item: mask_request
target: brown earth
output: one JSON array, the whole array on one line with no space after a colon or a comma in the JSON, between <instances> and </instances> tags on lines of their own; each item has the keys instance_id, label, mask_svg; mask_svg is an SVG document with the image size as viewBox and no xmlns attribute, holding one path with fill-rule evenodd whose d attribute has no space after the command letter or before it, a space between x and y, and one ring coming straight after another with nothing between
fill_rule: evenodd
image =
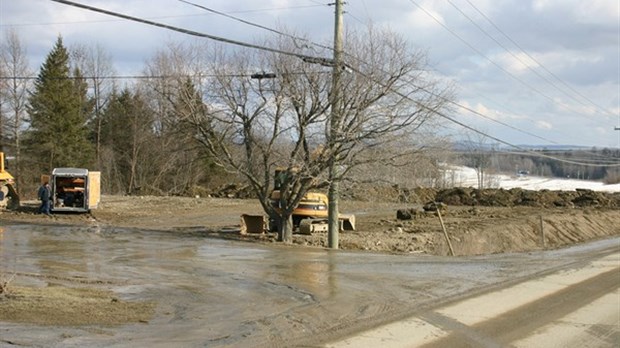
<instances>
[{"instance_id":1,"label":"brown earth","mask_svg":"<svg viewBox=\"0 0 620 348\"><path fill-rule=\"evenodd\" d=\"M620 193L606 193L587 190L565 191L541 191L458 188L441 190L429 189L404 190L393 187L360 194L350 196L375 197L374 201L343 199L340 211L357 215L357 230L339 233L340 249L403 253L424 253L448 256L449 250L437 212L423 210L424 203L431 201L444 202L447 206L441 213L456 256L509 252L520 252L542 248L541 233L541 218L547 248L555 248L619 234ZM36 202L26 203L18 212L8 211L3 213L3 219L33 223L74 224L87 224L166 231L178 233L197 233L207 237L226 238L257 242L276 242L277 237L275 233L239 234L240 214L262 214L262 210L256 199L135 196L103 196L100 206L89 214L55 214L50 217L35 214ZM326 247L327 233L316 233L310 236L295 234L293 244L318 247ZM226 185L226 193L219 196L238 197L248 196L242 188L232 189Z\"/></svg>"},{"instance_id":2,"label":"brown earth","mask_svg":"<svg viewBox=\"0 0 620 348\"><path fill-rule=\"evenodd\" d=\"M424 210L422 202L439 201L448 204L441 212L446 231L456 255L469 255L529 251L543 248L541 225L545 235L544 248L557 248L620 234L620 193L608 194L583 190L571 192L504 190L453 189L440 191L427 189L409 191L391 188L375 194L383 198L383 203L345 199L341 204L341 211L357 215L357 230L339 233L340 249L398 253L421 253L448 255L450 251L437 212ZM195 234L210 238L222 238L261 243L276 243L276 233L240 234L239 229L240 214L262 214L257 200L233 198L143 197L129 196L103 196L100 206L90 214L56 214L49 216L35 214L37 202L27 202L17 211L2 212L2 220L38 224L98 225ZM31 323L41 325L116 325L132 322L147 322L153 314L154 304L146 302L123 302L98 286L86 284L77 287L71 282L40 288L13 286L10 275L0 273L0 321ZM312 235L295 234L293 244L314 247L326 247L327 233L316 233ZM234 197L238 194L233 192L225 195Z\"/></svg>"}]
</instances>

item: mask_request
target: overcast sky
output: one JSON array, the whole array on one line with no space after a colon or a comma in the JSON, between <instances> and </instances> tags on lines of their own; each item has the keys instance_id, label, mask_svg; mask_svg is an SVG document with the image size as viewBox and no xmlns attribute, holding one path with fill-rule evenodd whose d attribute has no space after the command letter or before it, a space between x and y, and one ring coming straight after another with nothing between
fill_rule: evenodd
<instances>
[{"instance_id":1,"label":"overcast sky","mask_svg":"<svg viewBox=\"0 0 620 348\"><path fill-rule=\"evenodd\" d=\"M620 147L620 117L620 0L346 0L345 27L361 29L369 23L388 27L407 38L413 47L427 51L431 66L439 75L456 84L458 103L482 113L486 118L458 108L451 114L458 120L512 144L552 145L559 144L604 147ZM78 44L100 45L112 55L116 70L121 74L140 75L144 62L168 41L195 40L179 33L103 15L46 0L0 0L0 41L8 29L14 28L25 46L33 69L38 70L60 34L67 46ZM330 43L333 35L333 6L325 5L334 0L187 0L268 27L285 27L308 35L316 42ZM175 0L73 0L80 3L222 37L249 42L271 34L258 29ZM450 125L454 132L459 132L459 127Z\"/></svg>"}]
</instances>

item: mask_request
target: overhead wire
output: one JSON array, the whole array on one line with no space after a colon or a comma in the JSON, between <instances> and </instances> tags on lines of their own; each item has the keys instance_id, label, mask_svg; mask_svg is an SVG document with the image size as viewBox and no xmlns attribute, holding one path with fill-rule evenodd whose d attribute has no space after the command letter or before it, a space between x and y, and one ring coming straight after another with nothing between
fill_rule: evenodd
<instances>
[{"instance_id":1,"label":"overhead wire","mask_svg":"<svg viewBox=\"0 0 620 348\"><path fill-rule=\"evenodd\" d=\"M177 0L187 4L224 17L252 26L280 35L290 38L296 41L302 41L312 45L326 49L330 50L333 48L317 43L313 42L307 39L302 38L289 34L258 24L236 17L223 12L219 11L185 0Z\"/></svg>"},{"instance_id":2,"label":"overhead wire","mask_svg":"<svg viewBox=\"0 0 620 348\"><path fill-rule=\"evenodd\" d=\"M230 15L204 6L195 4L186 0L177 0L179 1L205 10L243 23L249 25L296 40L302 40L308 43L324 49L331 50L333 51L333 47L326 46L315 42L282 32L278 30L261 25L242 19ZM476 115L491 121L541 140L554 144L558 144L558 143L521 129L500 121L493 119L466 106L444 98L447 101L455 105ZM358 61L359 59L345 52L345 55ZM442 97L435 94L434 96ZM424 92L430 93L430 91L426 91Z\"/></svg>"},{"instance_id":3,"label":"overhead wire","mask_svg":"<svg viewBox=\"0 0 620 348\"><path fill-rule=\"evenodd\" d=\"M590 106L584 102L575 98L563 89L559 88L557 84L551 81L525 62L518 56L494 37L469 16L451 0L445 0L455 9L473 25L479 30L507 52L529 70L566 96L586 107ZM532 60L561 83L582 98L587 100L595 107L612 116L611 112L599 106L595 103L575 90L550 71L534 58L530 55L520 46L506 34L489 18L473 4L468 0L466 1L497 30Z\"/></svg>"},{"instance_id":4,"label":"overhead wire","mask_svg":"<svg viewBox=\"0 0 620 348\"><path fill-rule=\"evenodd\" d=\"M216 41L239 46L277 53L289 56L292 56L313 61L325 61L325 58L311 56L258 45L230 39L208 34L201 33L196 31L181 28L157 22L127 15L107 10L66 0L49 0L51 1L96 12L145 24L170 30L197 37L207 38Z\"/></svg>"},{"instance_id":5,"label":"overhead wire","mask_svg":"<svg viewBox=\"0 0 620 348\"><path fill-rule=\"evenodd\" d=\"M253 44L243 42L197 32L147 20L118 13L66 0L49 0L51 1L88 10L105 14L174 31L193 36L207 38L212 40L240 46L250 48L297 57L304 60L313 63L320 61L330 63L329 59L319 57L315 57ZM567 160L533 152L485 133L438 111L430 109L429 107L414 100L409 96L405 95L401 92L390 88L394 93L415 103L419 107L427 110L464 128L494 140L500 143L532 154L540 157L544 157L566 163L588 166L601 167L620 166L620 164L616 165L596 165ZM377 84L386 87L379 81L355 68L349 67L351 70Z\"/></svg>"},{"instance_id":6,"label":"overhead wire","mask_svg":"<svg viewBox=\"0 0 620 348\"><path fill-rule=\"evenodd\" d=\"M485 115L472 109L459 103L449 100L447 101L451 103L460 108L470 112L478 116L486 119L492 122L497 123L501 125L517 131L524 134L528 135L540 140L553 144L560 145L560 144L556 142L532 133L528 131L524 130L503 122L492 118ZM488 99L488 97L484 96L482 97ZM435 71L440 73L439 71L432 69ZM358 20L358 22L362 22ZM356 57L351 57L354 58Z\"/></svg>"},{"instance_id":7,"label":"overhead wire","mask_svg":"<svg viewBox=\"0 0 620 348\"><path fill-rule=\"evenodd\" d=\"M422 104L418 103L407 96L400 94L401 96L410 100L418 104L418 107L426 109L433 112L437 115L454 123L459 125L464 128L490 139L497 141L497 142L530 154L537 157L541 157L551 159L560 162L591 167L620 167L620 164L615 164L611 165L607 164L595 164L580 162L569 160L564 159L529 150L517 145L508 142L494 136L488 134L472 127L449 116L443 113L436 110L432 110L428 107ZM394 92L398 92L393 90Z\"/></svg>"},{"instance_id":8,"label":"overhead wire","mask_svg":"<svg viewBox=\"0 0 620 348\"><path fill-rule=\"evenodd\" d=\"M179 0L179 1L198 7L207 11L233 19L249 25L253 26L276 33L280 35L283 35L296 40L307 42L318 47L331 50L333 48L302 38L301 38L257 24L229 15L220 11L213 10L213 9L183 0ZM460 104L456 104L456 105L473 113L481 117L491 120L491 121L521 132L541 140L547 141L551 143L556 143L527 131L521 130L515 127L497 120L495 120L475 111ZM177 16L165 16L157 18L174 18ZM68 1L57 1L55 2L68 3L72 3ZM85 8L88 6L75 3L81 7ZM134 78L144 78L139 75ZM120 17L124 19L130 19L128 18ZM156 25L159 26L167 26L165 25ZM185 31L185 29L181 29L179 30ZM248 12L246 11L238 11L241 12Z\"/></svg>"},{"instance_id":9,"label":"overhead wire","mask_svg":"<svg viewBox=\"0 0 620 348\"><path fill-rule=\"evenodd\" d=\"M490 58L477 48L453 30L446 25L426 9L413 0L408 0L414 5L446 30L473 51L510 77L524 86L553 103L554 104L558 104L568 109L572 109L571 106L560 102L536 88L522 79L513 74L496 62ZM579 115L594 121L599 121L582 114Z\"/></svg>"},{"instance_id":10,"label":"overhead wire","mask_svg":"<svg viewBox=\"0 0 620 348\"><path fill-rule=\"evenodd\" d=\"M80 79L116 79L120 80L127 79L167 79L181 76L188 77L186 76L209 77L251 77L257 73L220 74L200 74L192 75L121 75L99 76L72 76L54 77L49 79L56 79L63 80L67 79L71 80ZM39 78L38 76L0 76L0 80L35 80ZM329 74L329 72L323 71L315 71L311 72L290 72L282 73L282 75L298 75L310 73L315 74Z\"/></svg>"},{"instance_id":11,"label":"overhead wire","mask_svg":"<svg viewBox=\"0 0 620 348\"><path fill-rule=\"evenodd\" d=\"M241 10L231 11L231 13L252 13L261 12L272 11L287 10L294 9L313 8L325 6L324 4L317 4L315 5L301 5L297 6L277 7L271 8L255 9Z\"/></svg>"},{"instance_id":12,"label":"overhead wire","mask_svg":"<svg viewBox=\"0 0 620 348\"><path fill-rule=\"evenodd\" d=\"M542 69L556 80L566 88L575 94L588 102L595 107L611 115L615 115L607 109L599 105L595 102L586 96L581 93L563 80L554 73L532 55L527 52L520 44L513 39L507 34L497 25L484 13L469 0L464 0L478 13L489 23L504 37L515 46ZM585 102L581 104L585 106Z\"/></svg>"},{"instance_id":13,"label":"overhead wire","mask_svg":"<svg viewBox=\"0 0 620 348\"><path fill-rule=\"evenodd\" d=\"M93 23L102 23L119 21L119 19L108 19L106 20L89 20L79 21L57 22L48 22L26 23L16 23L8 24L0 23L0 27L15 27L36 26L59 25ZM299 6L279 7L249 10L245 10L231 11L231 13L251 13L269 11L275 11L295 9L310 8L322 6L325 5L308 5L304 6ZM178 15L156 16L146 18L151 20L172 19L177 18L198 17L205 16L202 14L180 14Z\"/></svg>"},{"instance_id":14,"label":"overhead wire","mask_svg":"<svg viewBox=\"0 0 620 348\"><path fill-rule=\"evenodd\" d=\"M323 58L313 57L292 53L280 50L276 50L263 46L254 45L217 37L210 35L196 32L146 20L117 13L65 0L50 0L52 1L82 8L122 18L140 22L180 32L196 36L204 37L233 44L280 53L308 59L321 59ZM331 50L333 48L313 42L309 40L297 37L260 25L232 16L226 14L212 9L183 0L178 0L190 5L198 7L207 11L233 19L244 23L250 25L298 40L302 40L309 43L322 48ZM530 132L524 131L500 121L492 119L472 109L457 103L454 104L477 115L510 128L524 133L542 140L547 140Z\"/></svg>"}]
</instances>

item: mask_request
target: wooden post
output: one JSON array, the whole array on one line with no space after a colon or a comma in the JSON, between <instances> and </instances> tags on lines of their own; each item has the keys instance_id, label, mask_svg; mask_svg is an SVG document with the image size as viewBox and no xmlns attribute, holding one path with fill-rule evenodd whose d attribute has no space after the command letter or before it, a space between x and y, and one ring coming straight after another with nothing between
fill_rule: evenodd
<instances>
[{"instance_id":1,"label":"wooden post","mask_svg":"<svg viewBox=\"0 0 620 348\"><path fill-rule=\"evenodd\" d=\"M541 239L541 243L544 250L546 247L546 241L544 227L543 219L542 215L539 216L540 227Z\"/></svg>"},{"instance_id":2,"label":"wooden post","mask_svg":"<svg viewBox=\"0 0 620 348\"><path fill-rule=\"evenodd\" d=\"M450 250L451 256L454 256L455 254L452 246L446 229L440 212L440 209L437 205L437 214L439 218L444 235Z\"/></svg>"},{"instance_id":3,"label":"wooden post","mask_svg":"<svg viewBox=\"0 0 620 348\"><path fill-rule=\"evenodd\" d=\"M339 138L339 130L341 121L340 108L340 77L342 69L343 47L343 0L335 0L334 50L332 75L331 98L331 118L329 121L328 146L328 151L334 151L337 142ZM332 152L329 157L328 171L329 175L328 206L328 247L332 249L339 249L339 189L340 191L339 182L338 164L335 156Z\"/></svg>"}]
</instances>

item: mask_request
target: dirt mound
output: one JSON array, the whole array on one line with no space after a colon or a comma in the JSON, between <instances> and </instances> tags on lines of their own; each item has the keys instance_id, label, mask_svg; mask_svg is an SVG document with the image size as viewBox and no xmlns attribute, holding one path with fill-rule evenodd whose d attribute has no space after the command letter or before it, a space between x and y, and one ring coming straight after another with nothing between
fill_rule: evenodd
<instances>
[{"instance_id":1,"label":"dirt mound","mask_svg":"<svg viewBox=\"0 0 620 348\"><path fill-rule=\"evenodd\" d=\"M620 207L620 193L613 193L601 192L585 189L577 189L573 191L559 191L545 190L535 191L518 188L508 189L499 189L451 188L446 189L420 188L409 189L398 185L367 185L355 184L342 187L341 198L345 200L371 202L375 201L388 202L409 203L422 205L432 201L440 202L454 206L472 206L505 207L523 206L551 208L556 207L592 207L615 208ZM216 198L252 199L256 197L249 184L233 184L224 185L208 191L207 195Z\"/></svg>"},{"instance_id":2,"label":"dirt mound","mask_svg":"<svg viewBox=\"0 0 620 348\"><path fill-rule=\"evenodd\" d=\"M615 208L620 207L620 193L612 193L600 192L583 189L578 189L574 191L555 191L545 190L537 191L525 190L518 188L507 190L499 189L452 188L437 191L434 200L445 203L449 205L464 206L510 207L517 206L543 207L547 208L558 207L594 207ZM427 194L427 188L423 191Z\"/></svg>"}]
</instances>

